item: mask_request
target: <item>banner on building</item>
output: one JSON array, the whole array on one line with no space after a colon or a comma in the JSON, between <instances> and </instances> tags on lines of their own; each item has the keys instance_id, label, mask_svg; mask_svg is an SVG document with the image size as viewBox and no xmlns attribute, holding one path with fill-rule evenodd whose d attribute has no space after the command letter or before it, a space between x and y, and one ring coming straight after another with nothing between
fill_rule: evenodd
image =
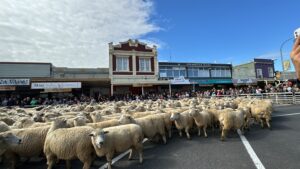
<instances>
[{"instance_id":1,"label":"banner on building","mask_svg":"<svg viewBox=\"0 0 300 169\"><path fill-rule=\"evenodd\" d=\"M68 92L72 92L72 89L68 88L64 88L66 89L44 89L44 93L59 93Z\"/></svg>"},{"instance_id":2,"label":"banner on building","mask_svg":"<svg viewBox=\"0 0 300 169\"><path fill-rule=\"evenodd\" d=\"M31 89L65 89L70 88L68 89L77 88L81 88L81 82L43 82L39 83L32 83L31 85Z\"/></svg>"},{"instance_id":3,"label":"banner on building","mask_svg":"<svg viewBox=\"0 0 300 169\"><path fill-rule=\"evenodd\" d=\"M285 60L284 63L284 71L290 70L291 66L290 65L290 60Z\"/></svg>"},{"instance_id":4,"label":"banner on building","mask_svg":"<svg viewBox=\"0 0 300 169\"><path fill-rule=\"evenodd\" d=\"M15 91L16 87L14 86L0 86L0 91Z\"/></svg>"},{"instance_id":5,"label":"banner on building","mask_svg":"<svg viewBox=\"0 0 300 169\"><path fill-rule=\"evenodd\" d=\"M28 79L0 79L0 86L18 86L25 85L23 86L28 85L30 84L30 80Z\"/></svg>"},{"instance_id":6,"label":"banner on building","mask_svg":"<svg viewBox=\"0 0 300 169\"><path fill-rule=\"evenodd\" d=\"M189 80L184 78L185 77L179 77L177 78L172 79L174 80L170 80L171 84L191 84Z\"/></svg>"},{"instance_id":7,"label":"banner on building","mask_svg":"<svg viewBox=\"0 0 300 169\"><path fill-rule=\"evenodd\" d=\"M257 83L257 80L256 79L246 78L244 79L233 79L233 83L236 84L253 84Z\"/></svg>"}]
</instances>

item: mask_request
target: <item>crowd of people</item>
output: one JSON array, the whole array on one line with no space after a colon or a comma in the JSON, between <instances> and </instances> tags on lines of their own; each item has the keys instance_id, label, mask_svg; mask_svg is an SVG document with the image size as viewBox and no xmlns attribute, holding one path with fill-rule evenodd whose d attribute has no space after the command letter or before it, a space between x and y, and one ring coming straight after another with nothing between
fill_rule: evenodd
<instances>
[{"instance_id":1,"label":"crowd of people","mask_svg":"<svg viewBox=\"0 0 300 169\"><path fill-rule=\"evenodd\" d=\"M118 101L122 100L127 101L151 99L149 100L166 99L176 99L194 97L209 97L228 96L235 97L244 94L260 94L265 93L288 92L298 92L300 91L297 85L293 85L293 84L289 82L287 83L282 83L279 85L273 85L269 84L262 88L255 86L234 87L225 89L226 88L212 88L208 90L199 90L195 91L189 90L185 91L179 90L173 90L171 96L168 90L164 90L156 93L154 92L145 93L144 95L128 94L116 94L113 96L108 96L100 95L96 97L91 97L83 95L79 96L65 97L53 97L49 98L33 97L26 97L22 98L17 96L0 97L0 106L14 106L27 107L39 105L48 105L67 104L69 105L83 103L99 102L110 101Z\"/></svg>"}]
</instances>

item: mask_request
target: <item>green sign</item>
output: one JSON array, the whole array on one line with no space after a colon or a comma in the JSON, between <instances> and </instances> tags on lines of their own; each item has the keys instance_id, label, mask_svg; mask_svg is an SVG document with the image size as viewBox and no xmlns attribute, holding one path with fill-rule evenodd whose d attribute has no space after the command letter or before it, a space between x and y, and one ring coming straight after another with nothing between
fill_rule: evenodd
<instances>
[{"instance_id":1,"label":"green sign","mask_svg":"<svg viewBox=\"0 0 300 169\"><path fill-rule=\"evenodd\" d=\"M215 84L230 84L232 83L232 79L202 79L198 80L198 79L196 80L190 79L191 82L195 82L199 84L200 85Z\"/></svg>"}]
</instances>

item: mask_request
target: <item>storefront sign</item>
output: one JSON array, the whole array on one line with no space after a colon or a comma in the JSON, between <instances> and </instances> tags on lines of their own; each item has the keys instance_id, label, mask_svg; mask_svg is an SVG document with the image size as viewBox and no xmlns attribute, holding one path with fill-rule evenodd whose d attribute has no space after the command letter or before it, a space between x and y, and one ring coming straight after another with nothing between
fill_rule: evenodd
<instances>
[{"instance_id":1,"label":"storefront sign","mask_svg":"<svg viewBox=\"0 0 300 169\"><path fill-rule=\"evenodd\" d=\"M0 86L15 86L28 85L30 84L30 80L28 79L0 79Z\"/></svg>"},{"instance_id":2,"label":"storefront sign","mask_svg":"<svg viewBox=\"0 0 300 169\"><path fill-rule=\"evenodd\" d=\"M175 78L169 82L171 82L171 84L191 84L189 80L184 78L185 77L178 77L180 78Z\"/></svg>"},{"instance_id":3,"label":"storefront sign","mask_svg":"<svg viewBox=\"0 0 300 169\"><path fill-rule=\"evenodd\" d=\"M15 91L16 87L14 86L0 86L0 91Z\"/></svg>"},{"instance_id":4,"label":"storefront sign","mask_svg":"<svg viewBox=\"0 0 300 169\"><path fill-rule=\"evenodd\" d=\"M68 88L64 88L66 89L46 89L45 88L44 93L59 93L68 92L72 92L72 89Z\"/></svg>"},{"instance_id":5,"label":"storefront sign","mask_svg":"<svg viewBox=\"0 0 300 169\"><path fill-rule=\"evenodd\" d=\"M236 84L252 84L257 83L257 80L256 79L252 79L248 78L246 79L233 79L233 83Z\"/></svg>"},{"instance_id":6,"label":"storefront sign","mask_svg":"<svg viewBox=\"0 0 300 169\"><path fill-rule=\"evenodd\" d=\"M74 88L81 88L81 82L49 82L45 83L32 83L31 85L31 89L62 89L71 88L69 89Z\"/></svg>"},{"instance_id":7,"label":"storefront sign","mask_svg":"<svg viewBox=\"0 0 300 169\"><path fill-rule=\"evenodd\" d=\"M200 85L204 85L215 84L231 84L232 82L232 80L230 79L202 79L198 80L190 80L197 83Z\"/></svg>"}]
</instances>

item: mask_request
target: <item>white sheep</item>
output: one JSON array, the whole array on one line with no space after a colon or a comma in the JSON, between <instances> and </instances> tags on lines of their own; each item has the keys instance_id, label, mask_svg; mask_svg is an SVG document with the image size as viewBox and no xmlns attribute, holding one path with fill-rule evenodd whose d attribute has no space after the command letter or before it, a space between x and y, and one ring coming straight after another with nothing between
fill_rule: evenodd
<instances>
[{"instance_id":1,"label":"white sheep","mask_svg":"<svg viewBox=\"0 0 300 169\"><path fill-rule=\"evenodd\" d=\"M195 123L198 128L198 136L202 135L201 134L201 127L203 130L205 138L206 137L208 137L206 131L206 130L209 125L210 127L212 122L212 118L211 114L204 110L205 111L201 111L197 109L192 109L189 111L189 115L194 119Z\"/></svg>"},{"instance_id":2,"label":"white sheep","mask_svg":"<svg viewBox=\"0 0 300 169\"><path fill-rule=\"evenodd\" d=\"M129 156L129 159L132 159L133 149L137 151L139 154L139 160L141 164L143 161L143 138L144 140L142 128L138 125L134 124L128 124L126 125L116 126L103 129L98 129L90 134L92 142L93 145L97 155L98 157L106 156L106 157L108 164L108 169L109 169L113 168L111 167L112 159L115 153L120 153L125 151L129 149L131 149Z\"/></svg>"},{"instance_id":3,"label":"white sheep","mask_svg":"<svg viewBox=\"0 0 300 169\"><path fill-rule=\"evenodd\" d=\"M21 143L21 138L20 138L16 136L10 132L2 132L4 133L0 133L0 156L8 149L12 146L15 145L17 145Z\"/></svg>"},{"instance_id":4,"label":"white sheep","mask_svg":"<svg viewBox=\"0 0 300 169\"><path fill-rule=\"evenodd\" d=\"M189 132L189 130L193 127L194 119L191 117L190 117L188 112L178 113L180 112L175 112L174 114L174 111L171 115L170 119L175 122L175 125L179 132L180 138L182 135L182 129L184 129L186 133L187 138L190 139L191 139Z\"/></svg>"},{"instance_id":5,"label":"white sheep","mask_svg":"<svg viewBox=\"0 0 300 169\"><path fill-rule=\"evenodd\" d=\"M95 151L91 142L89 135L94 130L92 127L82 126L81 127L65 128L60 128L53 130L49 131L45 140L44 148L44 152L46 156L47 160L48 169L52 169L54 164L55 164L57 159L67 160L67 169L71 168L70 160L77 159L84 163L83 169L89 169L92 163L95 158Z\"/></svg>"},{"instance_id":6,"label":"white sheep","mask_svg":"<svg viewBox=\"0 0 300 169\"><path fill-rule=\"evenodd\" d=\"M227 109L227 110L220 114L219 117L220 125L222 129L221 140L224 141L226 137L228 131L232 129L237 130L237 129L241 129L243 133L243 128L242 128L244 124L244 114L241 110L237 110Z\"/></svg>"},{"instance_id":7,"label":"white sheep","mask_svg":"<svg viewBox=\"0 0 300 169\"><path fill-rule=\"evenodd\" d=\"M140 125L143 131L144 135L145 138L152 139L157 135L159 135L161 136L164 143L165 145L167 142L166 137L164 120L160 117L153 115L152 117L152 115L140 118L137 118L135 119L129 115L122 115L119 120L119 123L122 124L129 124L131 123Z\"/></svg>"}]
</instances>

